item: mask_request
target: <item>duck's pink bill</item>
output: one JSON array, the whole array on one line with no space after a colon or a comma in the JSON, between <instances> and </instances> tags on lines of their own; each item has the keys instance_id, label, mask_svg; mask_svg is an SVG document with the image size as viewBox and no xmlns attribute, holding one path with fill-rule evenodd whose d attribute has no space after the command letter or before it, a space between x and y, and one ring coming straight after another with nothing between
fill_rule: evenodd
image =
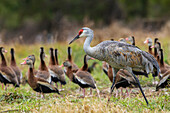
<instances>
[{"instance_id":1,"label":"duck's pink bill","mask_svg":"<svg viewBox=\"0 0 170 113\"><path fill-rule=\"evenodd\" d=\"M62 67L64 67L63 63L61 66Z\"/></svg>"},{"instance_id":2,"label":"duck's pink bill","mask_svg":"<svg viewBox=\"0 0 170 113\"><path fill-rule=\"evenodd\" d=\"M25 61L21 63L21 65L25 65L26 63L26 61Z\"/></svg>"},{"instance_id":3,"label":"duck's pink bill","mask_svg":"<svg viewBox=\"0 0 170 113\"><path fill-rule=\"evenodd\" d=\"M95 58L90 58L93 60L95 60Z\"/></svg>"},{"instance_id":4,"label":"duck's pink bill","mask_svg":"<svg viewBox=\"0 0 170 113\"><path fill-rule=\"evenodd\" d=\"M150 47L152 48L156 47L154 46L154 45Z\"/></svg>"},{"instance_id":5,"label":"duck's pink bill","mask_svg":"<svg viewBox=\"0 0 170 113\"><path fill-rule=\"evenodd\" d=\"M27 57L23 59L23 60L27 60Z\"/></svg>"}]
</instances>

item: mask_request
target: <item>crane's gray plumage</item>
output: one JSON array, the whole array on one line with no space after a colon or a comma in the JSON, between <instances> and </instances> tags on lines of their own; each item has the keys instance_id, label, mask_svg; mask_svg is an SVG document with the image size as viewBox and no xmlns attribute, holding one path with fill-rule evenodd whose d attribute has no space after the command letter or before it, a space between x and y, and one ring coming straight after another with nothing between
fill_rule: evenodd
<instances>
[{"instance_id":1,"label":"crane's gray plumage","mask_svg":"<svg viewBox=\"0 0 170 113\"><path fill-rule=\"evenodd\" d=\"M93 55L94 58L104 61L108 62L112 67L120 69L126 69L127 66L132 68L132 70L137 71L145 70L148 75L151 72L153 72L154 75L152 76L156 76L158 75L160 70L159 71L159 66L157 62L153 56L147 52L141 50L137 47L132 45L119 42L115 41L105 41L92 48L99 48L97 49L96 49Z\"/></svg>"},{"instance_id":2,"label":"crane's gray plumage","mask_svg":"<svg viewBox=\"0 0 170 113\"><path fill-rule=\"evenodd\" d=\"M140 89L144 97L147 104L148 104L148 102L143 92L138 79L134 74L133 71L143 71L147 73L147 74L151 73L155 74L152 76L156 76L158 75L160 71L159 66L157 62L154 57L150 54L146 52L141 50L137 47L136 46L120 42L114 41L104 41L93 47L90 46L90 44L93 39L93 30L92 30L89 28L85 27L80 30L78 35L68 44L70 44L77 39L82 37L86 37L83 48L87 55L88 55L101 61L105 61L110 64L112 68L113 66L113 83L111 89L111 93L112 93L115 86L115 80L116 74L119 70L120 69L125 69L130 73L131 73L137 82Z\"/></svg>"}]
</instances>

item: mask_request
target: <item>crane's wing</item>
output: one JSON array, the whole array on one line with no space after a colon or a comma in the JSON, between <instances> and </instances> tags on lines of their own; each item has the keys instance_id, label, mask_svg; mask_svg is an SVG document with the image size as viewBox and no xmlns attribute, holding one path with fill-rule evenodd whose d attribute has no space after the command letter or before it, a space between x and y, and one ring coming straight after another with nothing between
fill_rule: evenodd
<instances>
[{"instance_id":1,"label":"crane's wing","mask_svg":"<svg viewBox=\"0 0 170 113\"><path fill-rule=\"evenodd\" d=\"M154 76L156 76L158 75L160 71L159 66L156 60L152 55L147 52L141 50L137 47L133 45L128 44L115 41L106 41L102 42L96 46L94 47L100 49L95 49L98 51L95 51L95 55L94 55L97 59L102 60L107 62L113 67L119 69L126 69L127 67L131 67L133 70L138 71L144 70L147 73L153 72L154 74Z\"/></svg>"}]
</instances>

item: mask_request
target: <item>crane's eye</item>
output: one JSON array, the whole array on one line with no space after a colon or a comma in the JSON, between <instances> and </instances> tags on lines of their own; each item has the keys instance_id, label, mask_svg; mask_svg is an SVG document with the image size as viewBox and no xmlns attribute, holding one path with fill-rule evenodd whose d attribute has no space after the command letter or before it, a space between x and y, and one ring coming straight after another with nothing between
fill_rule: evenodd
<instances>
[{"instance_id":1,"label":"crane's eye","mask_svg":"<svg viewBox=\"0 0 170 113\"><path fill-rule=\"evenodd\" d=\"M79 36L80 35L83 33L83 29L82 28L79 32Z\"/></svg>"}]
</instances>

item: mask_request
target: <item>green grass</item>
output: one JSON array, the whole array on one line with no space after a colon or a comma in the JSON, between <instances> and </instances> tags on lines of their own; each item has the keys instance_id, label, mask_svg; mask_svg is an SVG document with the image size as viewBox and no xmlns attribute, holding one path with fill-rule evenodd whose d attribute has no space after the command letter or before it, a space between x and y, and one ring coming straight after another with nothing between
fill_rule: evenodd
<instances>
[{"instance_id":1,"label":"green grass","mask_svg":"<svg viewBox=\"0 0 170 113\"><path fill-rule=\"evenodd\" d=\"M111 96L111 101L107 105L107 99L109 95L109 91L111 84L109 80L102 70L102 62L96 60L98 63L92 75L96 81L98 87L100 91L101 98L99 99L97 96L96 90L93 90L93 97L89 96L89 89L86 90L87 97L83 98L81 97L82 91L80 95L78 85L72 83L66 76L67 84L63 87L65 90L60 92L62 95L54 94L46 94L44 99L41 98L41 96L36 94L36 92L31 89L28 84L24 84L19 88L15 89L11 84L6 92L0 85L0 112L6 111L17 112L71 112L69 113L76 112L95 112L93 113L100 112L157 112L170 112L170 89L166 89L155 92L155 88L152 84L153 79L151 75L149 75L149 78L144 77L140 77L140 82L143 88L147 98L150 104L147 106L143 97L138 88L133 88L130 97L127 97L125 90L123 88L124 95L120 95L117 97L115 97L116 89L115 89L112 98ZM21 45L17 44L11 45L3 45L9 52L11 47L15 48L15 54L18 65L22 70L23 75L26 80L25 74L28 70L28 66L20 66L19 64L24 61L22 59L26 57L31 54L35 54L36 58L35 68L37 69L39 65L39 49L41 46L45 47L45 51L48 56L45 60L48 66L49 56L49 47L58 48L59 56L59 63L61 64L67 57L67 49L68 45L63 43L52 44L42 45L38 44L32 45ZM73 58L76 64L80 67L83 65L83 57L85 53L83 49L83 44L76 43L71 45ZM167 50L165 54L165 61L170 62L167 52L168 54L170 51L167 46L162 46ZM5 55L9 63L10 57L10 52ZM162 45L168 45L168 38L164 39L165 40ZM147 49L142 44L139 45L143 50ZM88 65L91 65L95 60L91 60ZM155 79L158 80L158 78Z\"/></svg>"}]
</instances>

